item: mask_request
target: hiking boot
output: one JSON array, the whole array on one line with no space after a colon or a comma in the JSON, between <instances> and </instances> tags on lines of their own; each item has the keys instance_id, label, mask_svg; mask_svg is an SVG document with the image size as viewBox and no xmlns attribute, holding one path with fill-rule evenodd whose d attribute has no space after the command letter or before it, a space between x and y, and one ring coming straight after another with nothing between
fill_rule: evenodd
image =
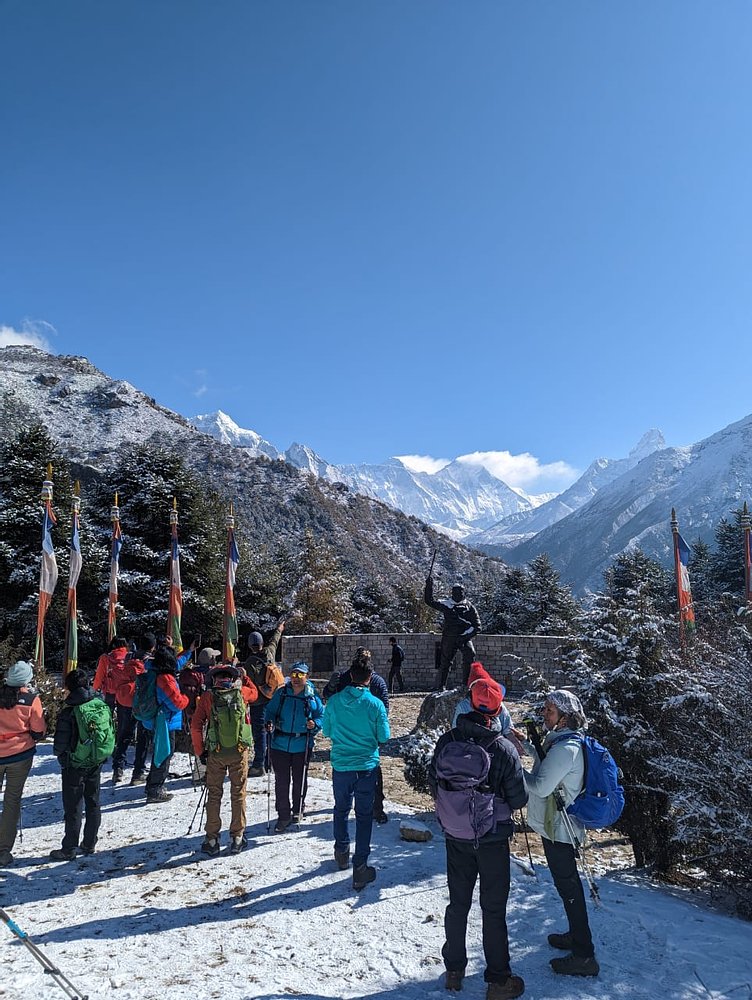
<instances>
[{"instance_id":1,"label":"hiking boot","mask_svg":"<svg viewBox=\"0 0 752 1000\"><path fill-rule=\"evenodd\" d=\"M525 985L524 981L520 976L512 975L502 982L494 982L488 983L487 987L486 1000L512 1000L522 995L525 989Z\"/></svg>"},{"instance_id":2,"label":"hiking boot","mask_svg":"<svg viewBox=\"0 0 752 1000\"><path fill-rule=\"evenodd\" d=\"M241 836L233 837L229 848L229 852L235 855L241 853L247 846L247 838L242 834Z\"/></svg>"},{"instance_id":3,"label":"hiking boot","mask_svg":"<svg viewBox=\"0 0 752 1000\"><path fill-rule=\"evenodd\" d=\"M67 849L60 848L52 851L48 855L51 860L56 861L70 861L75 859L77 855L77 852L75 848Z\"/></svg>"},{"instance_id":4,"label":"hiking boot","mask_svg":"<svg viewBox=\"0 0 752 1000\"><path fill-rule=\"evenodd\" d=\"M562 958L555 958L550 960L550 965L556 974L587 977L596 977L599 973L599 966L594 956L579 956L571 954Z\"/></svg>"},{"instance_id":5,"label":"hiking boot","mask_svg":"<svg viewBox=\"0 0 752 1000\"><path fill-rule=\"evenodd\" d=\"M82 845L80 849L82 853L86 856L92 856L95 852L95 845L88 846Z\"/></svg>"},{"instance_id":6,"label":"hiking boot","mask_svg":"<svg viewBox=\"0 0 752 1000\"><path fill-rule=\"evenodd\" d=\"M573 939L571 933L567 932L565 933L553 933L548 935L548 942L550 946L559 950L567 951L571 951L573 946Z\"/></svg>"},{"instance_id":7,"label":"hiking boot","mask_svg":"<svg viewBox=\"0 0 752 1000\"><path fill-rule=\"evenodd\" d=\"M136 774L133 774L129 783L130 786L141 785L146 783L147 778L145 773L140 773Z\"/></svg>"},{"instance_id":8,"label":"hiking boot","mask_svg":"<svg viewBox=\"0 0 752 1000\"><path fill-rule=\"evenodd\" d=\"M458 992L462 990L462 983L464 976L464 971L460 970L446 970L445 977L445 989L448 991L453 991Z\"/></svg>"},{"instance_id":9,"label":"hiking boot","mask_svg":"<svg viewBox=\"0 0 752 1000\"><path fill-rule=\"evenodd\" d=\"M4 867L9 866L13 863L14 859L12 854L8 849L0 850L0 867Z\"/></svg>"},{"instance_id":10,"label":"hiking boot","mask_svg":"<svg viewBox=\"0 0 752 1000\"><path fill-rule=\"evenodd\" d=\"M293 822L293 818L283 819L278 819L274 828L274 833L283 833L290 827Z\"/></svg>"},{"instance_id":11,"label":"hiking boot","mask_svg":"<svg viewBox=\"0 0 752 1000\"><path fill-rule=\"evenodd\" d=\"M382 813L374 814L374 820L377 824L382 825L389 821L389 816L384 812L380 812Z\"/></svg>"},{"instance_id":12,"label":"hiking boot","mask_svg":"<svg viewBox=\"0 0 752 1000\"><path fill-rule=\"evenodd\" d=\"M376 868L364 864L353 868L353 889L358 890L363 888L368 884L376 879Z\"/></svg>"},{"instance_id":13,"label":"hiking boot","mask_svg":"<svg viewBox=\"0 0 752 1000\"><path fill-rule=\"evenodd\" d=\"M350 855L349 850L343 851L337 851L335 848L334 857L340 871L341 870L346 870L349 866Z\"/></svg>"},{"instance_id":14,"label":"hiking boot","mask_svg":"<svg viewBox=\"0 0 752 1000\"><path fill-rule=\"evenodd\" d=\"M151 804L164 803L169 801L173 798L173 794L168 792L161 788L159 791L152 793L147 792L146 801L147 804Z\"/></svg>"},{"instance_id":15,"label":"hiking boot","mask_svg":"<svg viewBox=\"0 0 752 1000\"><path fill-rule=\"evenodd\" d=\"M112 771L112 783L115 784L121 782L123 778L123 770L120 768L118 768Z\"/></svg>"},{"instance_id":16,"label":"hiking boot","mask_svg":"<svg viewBox=\"0 0 752 1000\"><path fill-rule=\"evenodd\" d=\"M201 844L201 851L209 856L213 857L219 854L220 850L219 842L217 838L208 838Z\"/></svg>"},{"instance_id":17,"label":"hiking boot","mask_svg":"<svg viewBox=\"0 0 752 1000\"><path fill-rule=\"evenodd\" d=\"M248 777L259 777L264 775L264 770L262 766L251 766L248 771Z\"/></svg>"}]
</instances>

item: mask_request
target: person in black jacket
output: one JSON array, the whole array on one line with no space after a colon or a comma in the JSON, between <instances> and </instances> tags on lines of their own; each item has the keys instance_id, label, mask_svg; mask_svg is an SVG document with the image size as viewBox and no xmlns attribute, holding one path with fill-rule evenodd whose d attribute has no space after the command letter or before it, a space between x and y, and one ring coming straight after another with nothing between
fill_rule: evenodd
<instances>
[{"instance_id":1,"label":"person in black jacket","mask_svg":"<svg viewBox=\"0 0 752 1000\"><path fill-rule=\"evenodd\" d=\"M372 670L371 661L372 653L363 647L358 647L351 667L346 671L334 671L322 693L324 701L343 690L354 683L351 674L352 667L366 665ZM389 818L384 809L384 796L383 775L380 764L376 768L376 781L373 816L376 823L381 824L387 823ZM371 672L371 680L369 686L369 692L382 702L388 714L389 708L389 694L387 685L383 678L375 672Z\"/></svg>"},{"instance_id":2,"label":"person in black jacket","mask_svg":"<svg viewBox=\"0 0 752 1000\"><path fill-rule=\"evenodd\" d=\"M441 612L444 617L442 633L441 648L436 690L440 691L445 690L452 661L457 651L461 651L463 664L462 686L467 688L470 666L477 658L472 639L481 629L481 623L476 607L466 599L463 586L458 584L452 587L451 598L435 599L433 592L433 577L429 576L426 580L424 592L424 600L427 605Z\"/></svg>"},{"instance_id":3,"label":"person in black jacket","mask_svg":"<svg viewBox=\"0 0 752 1000\"><path fill-rule=\"evenodd\" d=\"M478 680L471 689L472 711L458 718L456 728L439 737L429 769L428 783L435 800L439 792L440 757L443 749L452 742L463 741L480 745L490 757L490 765L485 783L479 791L494 793L491 827L484 835L462 840L445 833L449 903L445 912L445 943L442 950L446 971L445 988L451 991L460 991L467 961L466 942L466 926L476 881L480 876L480 900L483 928L483 945L486 963L487 1000L510 1000L524 993L524 981L511 973L506 918L506 908L510 885L510 855L509 842L514 830L512 811L526 804L527 798L522 769L517 751L511 743L498 732L490 729L490 721L502 709L502 692L500 686L492 678Z\"/></svg>"},{"instance_id":4,"label":"person in black jacket","mask_svg":"<svg viewBox=\"0 0 752 1000\"><path fill-rule=\"evenodd\" d=\"M77 747L79 740L78 727L74 712L75 707L100 696L91 686L89 675L81 670L73 670L66 675L64 683L68 693L65 706L58 715L54 738L53 749L61 767L65 829L61 848L50 852L50 859L58 861L68 861L76 858L85 804L85 820L81 850L86 856L94 853L101 820L100 801L100 780L102 764L87 768L70 766L70 757Z\"/></svg>"},{"instance_id":5,"label":"person in black jacket","mask_svg":"<svg viewBox=\"0 0 752 1000\"><path fill-rule=\"evenodd\" d=\"M404 692L405 687L401 671L402 665L405 656L403 648L397 643L396 638L392 636L389 640L391 647L391 667L388 678L388 690L393 693L394 689L394 681L398 682L400 694Z\"/></svg>"}]
</instances>

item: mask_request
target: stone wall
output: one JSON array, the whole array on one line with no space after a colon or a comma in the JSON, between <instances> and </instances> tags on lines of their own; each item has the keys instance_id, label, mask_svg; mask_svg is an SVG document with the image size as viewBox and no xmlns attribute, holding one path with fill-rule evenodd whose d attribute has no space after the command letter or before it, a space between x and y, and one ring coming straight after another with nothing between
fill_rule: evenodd
<instances>
[{"instance_id":1,"label":"stone wall","mask_svg":"<svg viewBox=\"0 0 752 1000\"><path fill-rule=\"evenodd\" d=\"M510 696L521 694L527 687L523 679L514 677L514 668L525 665L540 673L554 686L564 681L560 656L563 639L559 637L479 634L474 640L477 656L491 675L505 685ZM286 672L296 660L305 660L312 668L312 677L328 677L333 668L346 669L352 661L357 647L363 646L372 652L374 670L387 680L391 661L391 647L388 634L346 634L335 636L285 636L282 645L282 662ZM395 635L405 652L403 677L408 690L428 691L435 686L437 657L442 636L435 633ZM461 658L457 655L449 677L449 686L461 683Z\"/></svg>"}]
</instances>

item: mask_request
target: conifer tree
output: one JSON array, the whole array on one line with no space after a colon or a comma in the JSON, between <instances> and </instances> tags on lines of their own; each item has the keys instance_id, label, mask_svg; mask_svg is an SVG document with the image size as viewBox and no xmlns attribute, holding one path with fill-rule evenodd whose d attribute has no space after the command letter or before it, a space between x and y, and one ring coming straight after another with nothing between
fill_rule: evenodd
<instances>
[{"instance_id":1,"label":"conifer tree","mask_svg":"<svg viewBox=\"0 0 752 1000\"><path fill-rule=\"evenodd\" d=\"M337 557L328 544L316 538L311 530L306 530L299 559L300 573L293 596L294 610L290 619L291 629L300 634L321 634L338 633L345 630L352 616L351 589L350 581L339 568Z\"/></svg>"},{"instance_id":2,"label":"conifer tree","mask_svg":"<svg viewBox=\"0 0 752 1000\"><path fill-rule=\"evenodd\" d=\"M736 509L730 522L726 517L720 520L715 531L715 550L711 558L711 576L716 594L725 592L738 596L740 604L744 594L745 572L744 539L741 523L742 509Z\"/></svg>"}]
</instances>

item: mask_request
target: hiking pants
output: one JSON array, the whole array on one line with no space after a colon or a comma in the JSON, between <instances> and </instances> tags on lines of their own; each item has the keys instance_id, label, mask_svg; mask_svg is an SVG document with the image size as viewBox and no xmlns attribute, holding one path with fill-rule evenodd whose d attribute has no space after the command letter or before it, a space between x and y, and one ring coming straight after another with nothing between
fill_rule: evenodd
<instances>
[{"instance_id":1,"label":"hiking pants","mask_svg":"<svg viewBox=\"0 0 752 1000\"><path fill-rule=\"evenodd\" d=\"M4 787L2 814L0 816L0 851L11 851L15 842L21 809L22 792L33 762L33 753L27 758L6 764L0 759L0 787Z\"/></svg>"},{"instance_id":2,"label":"hiking pants","mask_svg":"<svg viewBox=\"0 0 752 1000\"><path fill-rule=\"evenodd\" d=\"M457 652L461 650L463 667L462 686L467 687L471 662L477 659L475 649L471 640L446 636L442 638L440 658L438 687L442 689L446 687L449 674L453 660Z\"/></svg>"},{"instance_id":3,"label":"hiking pants","mask_svg":"<svg viewBox=\"0 0 752 1000\"><path fill-rule=\"evenodd\" d=\"M235 750L208 753L205 782L207 791L205 832L207 838L218 838L222 826L220 812L225 774L229 773L231 810L230 834L234 837L244 836L246 825L246 797L249 760L249 749L241 751Z\"/></svg>"},{"instance_id":4,"label":"hiking pants","mask_svg":"<svg viewBox=\"0 0 752 1000\"><path fill-rule=\"evenodd\" d=\"M136 732L136 748L133 775L142 775L146 769L146 759L150 743L150 732L134 718L131 707L118 705L118 716L117 741L112 760L113 771L123 769L127 764L127 752Z\"/></svg>"},{"instance_id":5,"label":"hiking pants","mask_svg":"<svg viewBox=\"0 0 752 1000\"><path fill-rule=\"evenodd\" d=\"M62 793L65 827L62 845L63 850L71 850L79 846L79 840L85 804L85 822L81 846L86 849L94 849L101 820L100 801L100 785L101 765L91 768L62 767Z\"/></svg>"},{"instance_id":6,"label":"hiking pants","mask_svg":"<svg viewBox=\"0 0 752 1000\"><path fill-rule=\"evenodd\" d=\"M374 792L374 804L373 813L376 818L384 813L384 795L383 774L380 764L375 768L376 778Z\"/></svg>"},{"instance_id":7,"label":"hiking pants","mask_svg":"<svg viewBox=\"0 0 752 1000\"><path fill-rule=\"evenodd\" d=\"M278 817L284 820L290 819L294 815L300 817L307 790L306 751L292 753L272 748L270 752L275 782L275 806ZM290 782L292 778L292 806L290 800Z\"/></svg>"},{"instance_id":8,"label":"hiking pants","mask_svg":"<svg viewBox=\"0 0 752 1000\"><path fill-rule=\"evenodd\" d=\"M348 819L354 800L356 821L355 851L353 855L353 867L359 867L367 862L370 851L370 840L373 818L374 795L376 782L376 768L363 771L332 771L334 802L333 823L335 850L339 852L350 851L350 838L348 828Z\"/></svg>"},{"instance_id":9,"label":"hiking pants","mask_svg":"<svg viewBox=\"0 0 752 1000\"><path fill-rule=\"evenodd\" d=\"M176 730L169 730L170 753L160 765L155 765L153 758L147 779L145 789L147 797L157 794L161 791L168 776L170 763L174 752L176 736Z\"/></svg>"},{"instance_id":10,"label":"hiking pants","mask_svg":"<svg viewBox=\"0 0 752 1000\"><path fill-rule=\"evenodd\" d=\"M572 953L579 957L594 957L594 949L588 919L585 896L577 866L577 861L572 844L551 841L542 836L542 843L549 868L556 888L563 902L569 925L569 931L573 939Z\"/></svg>"},{"instance_id":11,"label":"hiking pants","mask_svg":"<svg viewBox=\"0 0 752 1000\"><path fill-rule=\"evenodd\" d=\"M510 884L510 853L508 840L480 841L476 849L472 841L463 841L446 838L447 874L450 901L445 912L445 943L442 950L445 966L448 971L464 971L467 964L466 939L467 918L471 907L476 880L480 875L480 905L482 913L482 936L486 966L484 977L486 982L503 982L511 975L506 918L506 910Z\"/></svg>"},{"instance_id":12,"label":"hiking pants","mask_svg":"<svg viewBox=\"0 0 752 1000\"><path fill-rule=\"evenodd\" d=\"M391 694L394 690L393 683L396 678L400 693L404 692L405 687L401 671L401 665L396 665L392 664L388 677L388 689Z\"/></svg>"},{"instance_id":13,"label":"hiking pants","mask_svg":"<svg viewBox=\"0 0 752 1000\"><path fill-rule=\"evenodd\" d=\"M269 703L268 699L259 697L258 701L250 706L250 720L252 729L253 745L253 760L250 766L256 768L265 767L266 755L266 747L267 735L264 723L264 710Z\"/></svg>"}]
</instances>

